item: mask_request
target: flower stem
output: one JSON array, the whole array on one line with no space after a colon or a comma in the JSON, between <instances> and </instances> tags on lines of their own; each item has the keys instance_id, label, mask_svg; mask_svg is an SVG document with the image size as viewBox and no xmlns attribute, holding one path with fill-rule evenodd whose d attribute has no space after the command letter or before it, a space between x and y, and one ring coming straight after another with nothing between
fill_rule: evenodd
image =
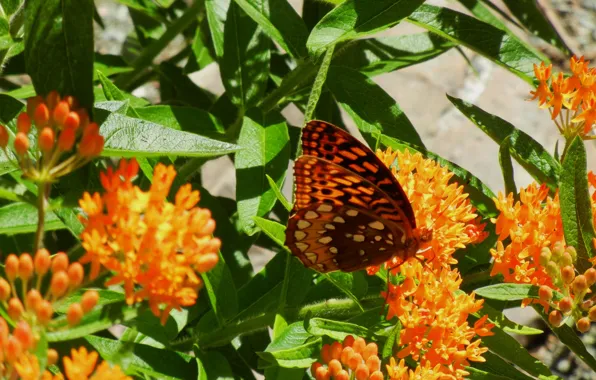
<instances>
[{"instance_id":1,"label":"flower stem","mask_svg":"<svg viewBox=\"0 0 596 380\"><path fill-rule=\"evenodd\" d=\"M34 254L38 249L43 248L44 225L45 219L45 209L47 201L47 196L49 192L50 186L50 182L40 182L38 185L38 221L33 250Z\"/></svg>"}]
</instances>

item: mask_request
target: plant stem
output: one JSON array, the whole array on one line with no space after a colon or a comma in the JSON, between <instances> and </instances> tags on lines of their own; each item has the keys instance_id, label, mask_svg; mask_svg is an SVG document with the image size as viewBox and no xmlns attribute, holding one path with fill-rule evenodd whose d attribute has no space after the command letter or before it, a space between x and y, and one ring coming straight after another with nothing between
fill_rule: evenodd
<instances>
[{"instance_id":1,"label":"plant stem","mask_svg":"<svg viewBox=\"0 0 596 380\"><path fill-rule=\"evenodd\" d=\"M261 102L259 106L265 113L275 108L280 101L293 89L301 83L311 79L315 75L318 65L310 60L306 60L301 63L283 79L278 88L273 91Z\"/></svg>"},{"instance_id":2,"label":"plant stem","mask_svg":"<svg viewBox=\"0 0 596 380\"><path fill-rule=\"evenodd\" d=\"M38 210L38 221L34 244L33 249L34 254L38 249L43 248L44 225L45 219L45 209L47 201L47 197L50 187L50 182L40 182L38 185L38 202L37 206Z\"/></svg>"}]
</instances>

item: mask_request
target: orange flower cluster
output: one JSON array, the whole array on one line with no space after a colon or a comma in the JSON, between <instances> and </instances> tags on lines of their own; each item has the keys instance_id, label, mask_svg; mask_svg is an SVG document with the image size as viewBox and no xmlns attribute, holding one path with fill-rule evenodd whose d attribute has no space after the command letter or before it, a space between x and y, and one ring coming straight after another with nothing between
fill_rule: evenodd
<instances>
[{"instance_id":1,"label":"orange flower cluster","mask_svg":"<svg viewBox=\"0 0 596 380\"><path fill-rule=\"evenodd\" d=\"M79 350L71 349L71 357L63 357L64 370L66 375L67 380L132 380L132 378L127 376L120 370L119 366L110 367L108 363L104 361L100 365L96 367L98 356L97 352L88 352L85 347L80 347ZM54 375L46 370L40 375L39 361L33 354L29 353L21 356L15 364L16 371L21 380L64 380L66 378L62 374ZM48 365L56 364L58 357L57 351L52 350L52 354L48 358Z\"/></svg>"},{"instance_id":2,"label":"orange flower cluster","mask_svg":"<svg viewBox=\"0 0 596 380\"><path fill-rule=\"evenodd\" d=\"M132 184L132 180L137 175L139 167L135 160L128 161L122 160L116 170L109 169L101 175L101 182L105 191L103 195L85 193L79 204L87 216L80 218L85 227L82 237L85 254L81 262L91 262L91 277L96 278L102 265L113 273L113 277L107 281L106 285L123 284L127 302L131 304L147 299L154 314L165 324L170 311L174 308L193 305L196 301L202 283L196 272L205 273L217 264L221 240L211 237L216 225L209 210L195 207L199 200L199 191L192 191L190 184L182 186L176 194L174 203L167 202L167 197L176 173L173 167L159 164L155 167L153 183L149 191L145 192Z\"/></svg>"},{"instance_id":3,"label":"orange flower cluster","mask_svg":"<svg viewBox=\"0 0 596 380\"><path fill-rule=\"evenodd\" d=\"M88 115L85 109L79 108L77 100L71 96L62 97L55 91L51 91L45 99L39 96L27 100L27 111L18 115L16 122L16 134L13 145L17 160L16 164L23 172L26 177L42 182L48 182L65 175L80 167L101 153L104 143L104 139L99 133L99 128L97 124L89 121ZM0 146L5 152L8 159L13 157L6 150L9 140L9 130L5 127L0 125ZM29 154L30 142L29 135L33 124L36 128L37 148L42 154ZM76 153L65 158L63 156L74 149L77 142Z\"/></svg>"},{"instance_id":4,"label":"orange flower cluster","mask_svg":"<svg viewBox=\"0 0 596 380\"><path fill-rule=\"evenodd\" d=\"M414 370L409 368L405 363L405 359L401 359L397 364L395 359L392 357L388 366L387 364L387 369L390 380L433 380L448 379L451 377L440 371L442 365L438 364L433 367L431 367L430 361L426 361L424 365L417 366Z\"/></svg>"},{"instance_id":5,"label":"orange flower cluster","mask_svg":"<svg viewBox=\"0 0 596 380\"><path fill-rule=\"evenodd\" d=\"M351 379L364 380L368 379L373 380L383 380L383 375L380 370L381 366L381 361L378 355L378 346L374 343L368 343L361 337L355 338L349 334L342 343L336 341L332 344L324 344L321 350L321 356L323 363L315 362L311 367L311 374L318 380L327 380L331 379L340 380L347 380Z\"/></svg>"},{"instance_id":6,"label":"orange flower cluster","mask_svg":"<svg viewBox=\"0 0 596 380\"><path fill-rule=\"evenodd\" d=\"M585 60L583 56L579 58L573 56L570 61L571 76L565 77L563 73L552 74L552 63L547 66L542 62L540 66L534 65L534 71L539 84L536 90L531 92L532 100L537 99L541 108L548 108L554 121L562 135L567 139L578 135L585 139L595 139L595 135L589 135L596 120L596 67L588 68L589 61Z\"/></svg>"},{"instance_id":7,"label":"orange flower cluster","mask_svg":"<svg viewBox=\"0 0 596 380\"><path fill-rule=\"evenodd\" d=\"M388 294L382 294L387 298L389 307L387 319L397 316L402 325L399 343L401 349L397 354L399 360L409 356L423 367L460 379L469 374L463 369L472 361L482 362L486 360L481 355L489 349L480 347L481 340L472 338L492 335L491 329L494 325L487 322L487 316L480 318L473 326L469 326L467 320L469 314L477 312L482 308L483 300L475 300L474 294L469 295L463 292L458 292L462 279L457 271L446 268L435 269L434 273L417 261L409 261L398 267L405 280L399 285L389 284ZM396 378L402 378L405 371L392 365Z\"/></svg>"},{"instance_id":8,"label":"orange flower cluster","mask_svg":"<svg viewBox=\"0 0 596 380\"><path fill-rule=\"evenodd\" d=\"M377 155L385 165L391 169L394 175L404 190L414 210L418 230L425 230L432 231L432 238L427 244L431 249L423 249L420 255L436 268L447 267L458 262L452 256L456 249L463 248L467 245L481 242L488 235L484 230L485 225L480 223L474 209L463 190L456 182L450 182L454 174L431 159L426 159L419 153L412 154L407 150L403 152L394 151L390 148L385 151L378 151ZM396 268L401 261L397 256L384 265L389 268ZM396 160L399 164L398 170L392 165ZM370 267L369 274L379 268Z\"/></svg>"}]
</instances>

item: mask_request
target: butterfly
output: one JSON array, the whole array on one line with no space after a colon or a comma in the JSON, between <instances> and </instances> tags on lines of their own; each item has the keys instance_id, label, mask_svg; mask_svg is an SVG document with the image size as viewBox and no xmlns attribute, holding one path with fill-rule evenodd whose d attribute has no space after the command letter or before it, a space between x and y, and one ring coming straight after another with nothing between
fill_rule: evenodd
<instances>
[{"instance_id":1,"label":"butterfly","mask_svg":"<svg viewBox=\"0 0 596 380\"><path fill-rule=\"evenodd\" d=\"M294 163L295 201L286 231L286 244L294 255L300 259L305 266L324 273L337 270L350 272L381 264L395 256L405 259L415 256L421 241L417 233L415 217L412 207L404 191L387 166L367 147L347 132L329 123L315 120L308 123L302 130L302 154Z\"/></svg>"}]
</instances>

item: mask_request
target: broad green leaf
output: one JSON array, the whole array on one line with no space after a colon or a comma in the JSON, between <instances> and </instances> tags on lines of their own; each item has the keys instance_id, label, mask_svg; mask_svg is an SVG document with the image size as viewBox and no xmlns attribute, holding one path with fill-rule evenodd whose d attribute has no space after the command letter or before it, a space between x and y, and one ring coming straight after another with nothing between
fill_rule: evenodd
<instances>
[{"instance_id":1,"label":"broad green leaf","mask_svg":"<svg viewBox=\"0 0 596 380\"><path fill-rule=\"evenodd\" d=\"M206 41L203 40L205 34L200 26L196 28L196 30L192 45L192 53L186 66L185 67L185 72L192 72L196 70L200 70L206 67L210 64L215 61L210 52L206 44Z\"/></svg>"},{"instance_id":2,"label":"broad green leaf","mask_svg":"<svg viewBox=\"0 0 596 380\"><path fill-rule=\"evenodd\" d=\"M340 104L350 115L369 144L374 140L371 135L375 133L381 133L410 143L420 147L424 146L417 132L409 120L392 97L374 82L363 74L347 67L331 66L327 75L326 85Z\"/></svg>"},{"instance_id":3,"label":"broad green leaf","mask_svg":"<svg viewBox=\"0 0 596 380\"><path fill-rule=\"evenodd\" d=\"M564 154L560 188L560 201L561 213L566 245L576 247L578 259L575 265L581 274L592 266L587 259L594 257L594 249L593 241L596 236L593 223L592 207L587 176L587 160L585 146L580 137L576 136L567 146Z\"/></svg>"},{"instance_id":4,"label":"broad green leaf","mask_svg":"<svg viewBox=\"0 0 596 380\"><path fill-rule=\"evenodd\" d=\"M97 76L102 86L102 89L107 100L110 101L127 101L125 94L108 79L105 75L100 72L97 72ZM127 107L125 114L132 117L139 117L139 116L134 107Z\"/></svg>"},{"instance_id":5,"label":"broad green leaf","mask_svg":"<svg viewBox=\"0 0 596 380\"><path fill-rule=\"evenodd\" d=\"M234 374L226 357L216 351L201 351L198 346L195 345L194 352L198 362L200 363L200 373L198 377L199 380L208 380L212 379L225 380L230 380L235 379Z\"/></svg>"},{"instance_id":6,"label":"broad green leaf","mask_svg":"<svg viewBox=\"0 0 596 380\"><path fill-rule=\"evenodd\" d=\"M373 334L368 329L353 323L320 318L312 318L304 320L304 328L311 334L317 336L328 336L333 340L342 341L349 335L356 337L370 338Z\"/></svg>"},{"instance_id":7,"label":"broad green leaf","mask_svg":"<svg viewBox=\"0 0 596 380\"><path fill-rule=\"evenodd\" d=\"M287 200L283 194L282 194L280 189L272 178L268 175L266 175L268 181L271 188L274 192L277 199L287 211L291 211L292 209L292 204Z\"/></svg>"},{"instance_id":8,"label":"broad green leaf","mask_svg":"<svg viewBox=\"0 0 596 380\"><path fill-rule=\"evenodd\" d=\"M264 5L265 1L261 0L234 0L263 30L270 38L276 42L286 51L295 58L303 58L307 56L306 44L308 32L302 20L287 0L269 0L266 6Z\"/></svg>"},{"instance_id":9,"label":"broad green leaf","mask_svg":"<svg viewBox=\"0 0 596 380\"><path fill-rule=\"evenodd\" d=\"M466 367L466 370L470 372L470 376L466 376L466 379L483 380L504 380L508 379L525 380L531 380L536 378L529 376L520 371L513 365L492 352L489 351L482 354L483 358L487 360L484 362L473 362L471 367Z\"/></svg>"},{"instance_id":10,"label":"broad green leaf","mask_svg":"<svg viewBox=\"0 0 596 380\"><path fill-rule=\"evenodd\" d=\"M235 1L229 7L224 28L224 35L223 56L218 59L220 65L221 75L226 92L234 104L244 109L248 109L259 101L263 96L265 92L269 75L270 47L270 42L259 26L250 18L246 14Z\"/></svg>"},{"instance_id":11,"label":"broad green leaf","mask_svg":"<svg viewBox=\"0 0 596 380\"><path fill-rule=\"evenodd\" d=\"M366 294L366 282L363 278L364 275L360 272L348 273L338 271L331 273L327 273L323 275L326 279L343 293L351 299L364 311L364 309L358 299Z\"/></svg>"},{"instance_id":12,"label":"broad green leaf","mask_svg":"<svg viewBox=\"0 0 596 380\"><path fill-rule=\"evenodd\" d=\"M465 6L476 18L506 32L511 32L508 28L503 22L503 21L492 13L487 5L481 0L458 0L461 4Z\"/></svg>"},{"instance_id":13,"label":"broad green leaf","mask_svg":"<svg viewBox=\"0 0 596 380\"><path fill-rule=\"evenodd\" d=\"M155 157L168 155L173 156L200 157L215 157L232 153L242 148L233 144L214 140L191 133L175 130L158 124L113 113L106 118L105 122L101 125L100 132L105 139L105 143L102 155L108 157L114 156L119 157Z\"/></svg>"},{"instance_id":14,"label":"broad green leaf","mask_svg":"<svg viewBox=\"0 0 596 380\"><path fill-rule=\"evenodd\" d=\"M552 332L558 337L561 342L594 371L596 371L596 359L588 350L580 338L575 328L565 323L558 327L551 326L548 320L548 316L544 311L544 309L540 306L535 305L533 307L536 311L550 327ZM568 322L572 322L574 319L568 319Z\"/></svg>"},{"instance_id":15,"label":"broad green leaf","mask_svg":"<svg viewBox=\"0 0 596 380\"><path fill-rule=\"evenodd\" d=\"M417 9L408 17L409 21L458 44L465 46L482 55L510 71L529 83L533 84L533 64L548 63L548 59L540 55L516 37L489 24L459 12L450 9L424 4Z\"/></svg>"},{"instance_id":16,"label":"broad green leaf","mask_svg":"<svg viewBox=\"0 0 596 380\"><path fill-rule=\"evenodd\" d=\"M86 336L85 340L100 354L102 358L114 364L118 364L127 373L142 374L156 378L163 379L182 379L197 378L197 365L193 357L189 355L175 351L160 349L146 345L120 341L96 336Z\"/></svg>"},{"instance_id":17,"label":"broad green leaf","mask_svg":"<svg viewBox=\"0 0 596 380\"><path fill-rule=\"evenodd\" d=\"M92 87L93 73L93 17L94 7L92 1L67 0L32 0L26 2L25 15L25 59L27 70L38 94L45 95L56 89L61 95L71 95L76 97L80 105L85 108L91 113L93 102L93 91Z\"/></svg>"},{"instance_id":18,"label":"broad green leaf","mask_svg":"<svg viewBox=\"0 0 596 380\"><path fill-rule=\"evenodd\" d=\"M272 208L277 200L275 194L267 182L266 174L275 180L278 187L282 185L288 165L290 150L288 128L283 118L278 113L270 113L264 116L258 109L254 109L244 117L242 127L238 141L238 145L243 148L235 157L236 176L237 180L236 197L241 228L250 235L256 232L253 217L266 215Z\"/></svg>"},{"instance_id":19,"label":"broad green leaf","mask_svg":"<svg viewBox=\"0 0 596 380\"><path fill-rule=\"evenodd\" d=\"M464 187L465 192L470 194L470 200L479 213L486 217L496 217L498 212L492 199L495 196L491 189L489 188L476 177L466 170L451 162L431 152L419 147L415 147L402 141L383 135L373 135L373 138L378 139L379 143L387 147L391 147L392 149L401 151L408 150L421 153L425 157L434 160L455 174L454 180Z\"/></svg>"},{"instance_id":20,"label":"broad green leaf","mask_svg":"<svg viewBox=\"0 0 596 380\"><path fill-rule=\"evenodd\" d=\"M330 46L343 41L354 39L390 28L409 15L425 1L421 0L377 0L373 2L362 0L346 0L322 18L320 22L313 28L307 42L307 48L314 55L320 54Z\"/></svg>"},{"instance_id":21,"label":"broad green leaf","mask_svg":"<svg viewBox=\"0 0 596 380\"><path fill-rule=\"evenodd\" d=\"M447 95L448 99L467 117L477 126L497 143L500 145L505 138L509 137L510 141L510 150L511 154L522 167L540 183L546 183L552 190L557 189L561 170L561 165L537 142L531 137L504 120L460 99Z\"/></svg>"},{"instance_id":22,"label":"broad green leaf","mask_svg":"<svg viewBox=\"0 0 596 380\"><path fill-rule=\"evenodd\" d=\"M521 24L533 34L539 37L545 41L556 47L560 50L567 56L571 55L570 49L543 12L540 5L534 0L502 0L514 16L519 20Z\"/></svg>"},{"instance_id":23,"label":"broad green leaf","mask_svg":"<svg viewBox=\"0 0 596 380\"><path fill-rule=\"evenodd\" d=\"M511 138L507 137L503 141L500 145L499 154L499 161L504 181L505 193L508 194L512 193L516 197L518 193L517 190L514 177L514 171L511 158L510 150L511 142Z\"/></svg>"},{"instance_id":24,"label":"broad green leaf","mask_svg":"<svg viewBox=\"0 0 596 380\"><path fill-rule=\"evenodd\" d=\"M304 122L306 123L312 120L313 115L320 97L323 86L325 82L333 54L335 50L335 45L331 45L328 49L325 54L314 81L312 87L304 115Z\"/></svg>"},{"instance_id":25,"label":"broad green leaf","mask_svg":"<svg viewBox=\"0 0 596 380\"><path fill-rule=\"evenodd\" d=\"M220 60L224 53L224 28L229 9L232 2L232 0L205 0L205 8L214 48L217 58Z\"/></svg>"},{"instance_id":26,"label":"broad green leaf","mask_svg":"<svg viewBox=\"0 0 596 380\"><path fill-rule=\"evenodd\" d=\"M16 12L21 4L21 0L4 0L0 6L0 14L3 14L7 16L11 16L12 14Z\"/></svg>"},{"instance_id":27,"label":"broad green leaf","mask_svg":"<svg viewBox=\"0 0 596 380\"><path fill-rule=\"evenodd\" d=\"M491 336L482 336L482 343L494 353L516 365L528 373L535 376L548 376L552 375L548 367L538 359L534 357L514 338L496 326L490 330L495 334Z\"/></svg>"},{"instance_id":28,"label":"broad green leaf","mask_svg":"<svg viewBox=\"0 0 596 380\"><path fill-rule=\"evenodd\" d=\"M357 40L342 48L331 63L338 66L346 66L370 76L374 76L393 71L424 62L444 53L456 44L433 34L427 32L415 34L383 37Z\"/></svg>"},{"instance_id":29,"label":"broad green leaf","mask_svg":"<svg viewBox=\"0 0 596 380\"><path fill-rule=\"evenodd\" d=\"M0 122L4 125L8 124L11 121L18 116L18 115L24 108L24 104L18 100L11 96L6 94L0 94Z\"/></svg>"},{"instance_id":30,"label":"broad green leaf","mask_svg":"<svg viewBox=\"0 0 596 380\"><path fill-rule=\"evenodd\" d=\"M38 218L37 210L37 206L27 203L16 202L0 207L0 233L9 235L14 234L31 233L36 231ZM50 231L64 229L65 225L61 221L54 212L48 211L46 215L44 227L45 231Z\"/></svg>"},{"instance_id":31,"label":"broad green leaf","mask_svg":"<svg viewBox=\"0 0 596 380\"><path fill-rule=\"evenodd\" d=\"M526 284L503 283L501 284L490 285L475 290L475 293L480 296L485 298L504 301L520 301L529 298L538 299L539 297L538 293L539 287L534 285ZM564 297L560 293L553 290L553 299L556 301Z\"/></svg>"},{"instance_id":32,"label":"broad green leaf","mask_svg":"<svg viewBox=\"0 0 596 380\"><path fill-rule=\"evenodd\" d=\"M284 226L277 222L258 217L255 217L254 220L257 227L259 228L277 244L282 248L289 252L289 249L285 245L285 226Z\"/></svg>"},{"instance_id":33,"label":"broad green leaf","mask_svg":"<svg viewBox=\"0 0 596 380\"><path fill-rule=\"evenodd\" d=\"M230 270L226 264L220 252L219 257L219 261L215 267L207 272L201 274L212 308L214 311L220 326L228 320L234 317L238 311L238 306L237 295L232 276Z\"/></svg>"},{"instance_id":34,"label":"broad green leaf","mask_svg":"<svg viewBox=\"0 0 596 380\"><path fill-rule=\"evenodd\" d=\"M518 324L512 321L505 316L501 311L494 308L488 304L486 301L483 305L481 310L475 314L476 317L480 317L482 315L487 314L490 322L493 323L507 333L522 335L538 335L544 333L544 331L539 329Z\"/></svg>"},{"instance_id":35,"label":"broad green leaf","mask_svg":"<svg viewBox=\"0 0 596 380\"><path fill-rule=\"evenodd\" d=\"M69 326L65 315L54 319L50 325L52 331L47 333L47 338L49 342L57 342L85 337L100 331L105 330L117 324L125 322L135 318L142 309L135 306L129 306L128 307L124 301L110 304L101 308L97 308L86 314L78 325L73 327Z\"/></svg>"},{"instance_id":36,"label":"broad green leaf","mask_svg":"<svg viewBox=\"0 0 596 380\"><path fill-rule=\"evenodd\" d=\"M265 360L269 362L285 368L306 368L316 361L317 361L321 346L321 338L313 338L304 328L302 322L297 322L288 326L278 338L271 342L271 343L264 352L259 352L258 355Z\"/></svg>"},{"instance_id":37,"label":"broad green leaf","mask_svg":"<svg viewBox=\"0 0 596 380\"><path fill-rule=\"evenodd\" d=\"M215 138L222 138L225 131L221 122L213 115L199 108L179 106L158 105L154 106L149 106L135 109L139 118L174 129L194 133L203 136Z\"/></svg>"},{"instance_id":38,"label":"broad green leaf","mask_svg":"<svg viewBox=\"0 0 596 380\"><path fill-rule=\"evenodd\" d=\"M267 380L303 380L305 375L304 369L300 368L285 368L277 366L272 366L265 369L264 375Z\"/></svg>"}]
</instances>

